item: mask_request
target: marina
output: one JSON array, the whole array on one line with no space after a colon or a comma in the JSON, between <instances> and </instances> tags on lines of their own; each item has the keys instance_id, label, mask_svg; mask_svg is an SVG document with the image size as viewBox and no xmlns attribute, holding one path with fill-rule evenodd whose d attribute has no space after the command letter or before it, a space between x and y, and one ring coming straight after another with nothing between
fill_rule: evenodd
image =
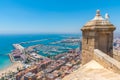
<instances>
[{"instance_id":1,"label":"marina","mask_svg":"<svg viewBox=\"0 0 120 80\"><path fill-rule=\"evenodd\" d=\"M80 54L79 45L79 40L76 40L78 41L72 39L71 41L66 39L61 39L60 41L56 41L50 42L47 44L39 44L28 46L29 47L23 46L32 43L40 42L37 40L35 40L28 43L28 42L23 43L23 42L19 44L20 43L14 44L13 45L14 48L9 55L10 61L12 62L12 66L9 66L5 71L1 71L2 76L5 76L6 73L8 77L6 77L6 79L10 78L10 73L11 72L16 74L16 78L19 78L20 76L19 74L23 75L20 73L22 72L17 72L20 70L21 71L29 68L30 66L30 69L26 71L28 72L32 70L36 70L36 68L39 68L39 71L43 71L42 75L45 74L47 75L43 77L47 79L49 79L51 76L55 76L53 77L57 78L57 75L54 75L59 73L59 70L63 69L61 68L66 68L66 70L70 69L70 74L72 66L74 65L73 69L75 68L76 70L75 66L77 66L78 67L77 63L78 61L80 64L80 56L77 56ZM69 73L61 73L61 78L67 74ZM37 73L36 76L40 76L38 78L40 79L42 76ZM30 74L26 74L26 76L32 74L34 73L28 73ZM75 59L76 55L78 58ZM13 78L14 79L15 77L12 77L11 79ZM4 72L7 71L8 73ZM55 44L50 44L53 43ZM34 65L36 66L31 66ZM74 52L74 56L73 54ZM19 64L20 62L20 66ZM41 68L40 66L41 64ZM76 60L76 63L75 62ZM63 66L65 67L62 67ZM13 69L14 68L16 69ZM19 67L19 70L18 69ZM10 70L11 69L13 70ZM53 75L50 75L51 74Z\"/></svg>"},{"instance_id":2,"label":"marina","mask_svg":"<svg viewBox=\"0 0 120 80\"><path fill-rule=\"evenodd\" d=\"M26 44L31 43L44 41L49 39L44 39L42 40L37 40L31 41L21 42L18 44Z\"/></svg>"},{"instance_id":3,"label":"marina","mask_svg":"<svg viewBox=\"0 0 120 80\"><path fill-rule=\"evenodd\" d=\"M0 38L2 39L0 42L1 46L0 47L0 56L1 54L0 59L0 70L2 70L2 68L8 67L11 63L11 61L9 57L9 53L10 53L15 49L12 44L19 44L24 47L25 48L32 46L39 45L37 44L44 45L51 45L50 43L58 41L62 41L60 40L68 38L71 36L74 37L75 35L78 39L79 38L79 34L30 34L32 35L28 34L15 35L9 34L11 35L4 35L2 36L1 34ZM30 42L28 41L33 41L30 43L20 44L22 42ZM43 54L42 52L39 52L40 55L43 55L47 56L47 54ZM62 37L65 35L67 37ZM37 41L35 40L41 40L39 41L35 42ZM62 54L62 51L59 51L59 53L61 52Z\"/></svg>"},{"instance_id":4,"label":"marina","mask_svg":"<svg viewBox=\"0 0 120 80\"><path fill-rule=\"evenodd\" d=\"M75 39L76 38L72 39L74 38L59 39L59 41L56 37L57 40L50 39L50 40L45 39L39 40L34 40L28 43L28 41L25 41L25 43L19 43L13 44L13 48L14 48L9 55L10 60L12 63L11 65L16 63L20 61L21 63L19 64L22 64L22 68L18 70L23 70L27 68L32 67L30 70L32 69L36 69L35 66L34 67L32 66L32 65L36 65L36 67L39 67L40 65L40 64L45 67L43 67L39 68L40 70L40 72L36 74L40 78L44 76L40 76L40 74L42 75L46 74L45 78L49 78L48 79L52 76L52 77L58 79L56 78L60 79L66 75L70 73L79 67L79 65L74 65L75 64L74 61L76 58L70 58L73 54L74 53L75 55L80 54L80 48L81 40L77 38ZM57 76L56 74L60 73L59 70L63 70L64 69L70 72L66 72L62 73L61 77L55 77ZM7 74L8 76L9 72L9 70L8 73L5 73L3 70L2 73L3 74ZM80 57L78 57L78 62L80 62ZM18 72L17 70L13 70L12 72ZM8 67L10 68L6 70L8 70L13 68L13 67ZM46 69L42 71L41 73L41 70L44 68ZM117 38L117 41L115 40L117 44L118 40ZM71 62L72 59L72 64L68 62ZM29 75L29 74L26 74L26 76ZM68 60L66 59L70 59L70 61ZM45 42L45 43L42 42L46 41ZM72 67L73 64L74 66ZM14 67L14 69L15 68L17 67ZM27 71L29 72L29 70ZM46 73L47 71L47 75ZM33 73L29 73L31 74ZM29 46L26 46L27 45ZM65 61L67 62L64 62Z\"/></svg>"},{"instance_id":5,"label":"marina","mask_svg":"<svg viewBox=\"0 0 120 80\"><path fill-rule=\"evenodd\" d=\"M28 58L27 57L33 56L33 53L35 56L35 54L37 55L38 54L42 56L54 59L54 55L55 56L59 54L62 54L68 52L68 51L73 49L73 50L79 47L79 44L80 40L78 39L66 39L62 40L56 42L58 43L54 42L50 42L50 44L49 44L45 45L46 44L41 44L33 45L28 47L24 47L20 44L13 44L14 48L15 48L11 53L10 55L9 53L10 59L12 62L17 61L24 61ZM35 42L39 40L33 40L35 41L31 41L31 42ZM30 43L26 43L24 44L28 44ZM53 44L51 44L51 43L55 43ZM33 57L32 59L34 60ZM44 40L46 40L45 38Z\"/></svg>"}]
</instances>

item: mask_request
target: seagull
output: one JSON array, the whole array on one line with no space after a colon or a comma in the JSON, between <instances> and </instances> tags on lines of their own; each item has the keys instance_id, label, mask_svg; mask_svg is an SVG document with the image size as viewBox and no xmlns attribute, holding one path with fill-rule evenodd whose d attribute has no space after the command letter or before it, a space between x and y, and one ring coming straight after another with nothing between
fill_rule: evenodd
<instances>
[{"instance_id":1,"label":"seagull","mask_svg":"<svg viewBox=\"0 0 120 80\"><path fill-rule=\"evenodd\" d=\"M110 17L108 13L105 14L105 19L108 20L109 20Z\"/></svg>"}]
</instances>

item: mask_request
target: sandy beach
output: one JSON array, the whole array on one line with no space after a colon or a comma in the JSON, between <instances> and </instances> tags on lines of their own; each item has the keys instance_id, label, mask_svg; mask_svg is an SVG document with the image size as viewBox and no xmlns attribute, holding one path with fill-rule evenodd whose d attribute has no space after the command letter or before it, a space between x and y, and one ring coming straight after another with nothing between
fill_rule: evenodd
<instances>
[{"instance_id":1,"label":"sandy beach","mask_svg":"<svg viewBox=\"0 0 120 80\"><path fill-rule=\"evenodd\" d=\"M5 68L1 70L0 71L0 78L6 74L8 74L10 72L17 72L17 68L23 68L23 64L21 62L17 61L18 62L15 62L6 68Z\"/></svg>"}]
</instances>

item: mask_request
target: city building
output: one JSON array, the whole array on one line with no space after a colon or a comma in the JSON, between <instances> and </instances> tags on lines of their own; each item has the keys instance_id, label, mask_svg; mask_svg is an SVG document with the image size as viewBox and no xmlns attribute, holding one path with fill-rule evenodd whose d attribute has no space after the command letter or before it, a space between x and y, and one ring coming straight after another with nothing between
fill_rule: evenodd
<instances>
[{"instance_id":1,"label":"city building","mask_svg":"<svg viewBox=\"0 0 120 80\"><path fill-rule=\"evenodd\" d=\"M28 73L24 75L24 80L36 80L36 77L34 73L28 72Z\"/></svg>"}]
</instances>

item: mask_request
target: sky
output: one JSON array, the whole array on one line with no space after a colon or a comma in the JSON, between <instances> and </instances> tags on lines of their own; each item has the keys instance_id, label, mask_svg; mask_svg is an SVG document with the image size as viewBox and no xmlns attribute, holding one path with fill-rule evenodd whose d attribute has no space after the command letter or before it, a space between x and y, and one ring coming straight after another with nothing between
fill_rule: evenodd
<instances>
[{"instance_id":1,"label":"sky","mask_svg":"<svg viewBox=\"0 0 120 80\"><path fill-rule=\"evenodd\" d=\"M101 14L104 18L105 13L109 13L110 17L110 22L114 24L117 27L116 32L119 32L120 30L120 0L0 0L0 34L24 34L48 33L78 33L80 32L80 28L84 26L83 25L94 17L97 9L100 9L101 13Z\"/></svg>"}]
</instances>

